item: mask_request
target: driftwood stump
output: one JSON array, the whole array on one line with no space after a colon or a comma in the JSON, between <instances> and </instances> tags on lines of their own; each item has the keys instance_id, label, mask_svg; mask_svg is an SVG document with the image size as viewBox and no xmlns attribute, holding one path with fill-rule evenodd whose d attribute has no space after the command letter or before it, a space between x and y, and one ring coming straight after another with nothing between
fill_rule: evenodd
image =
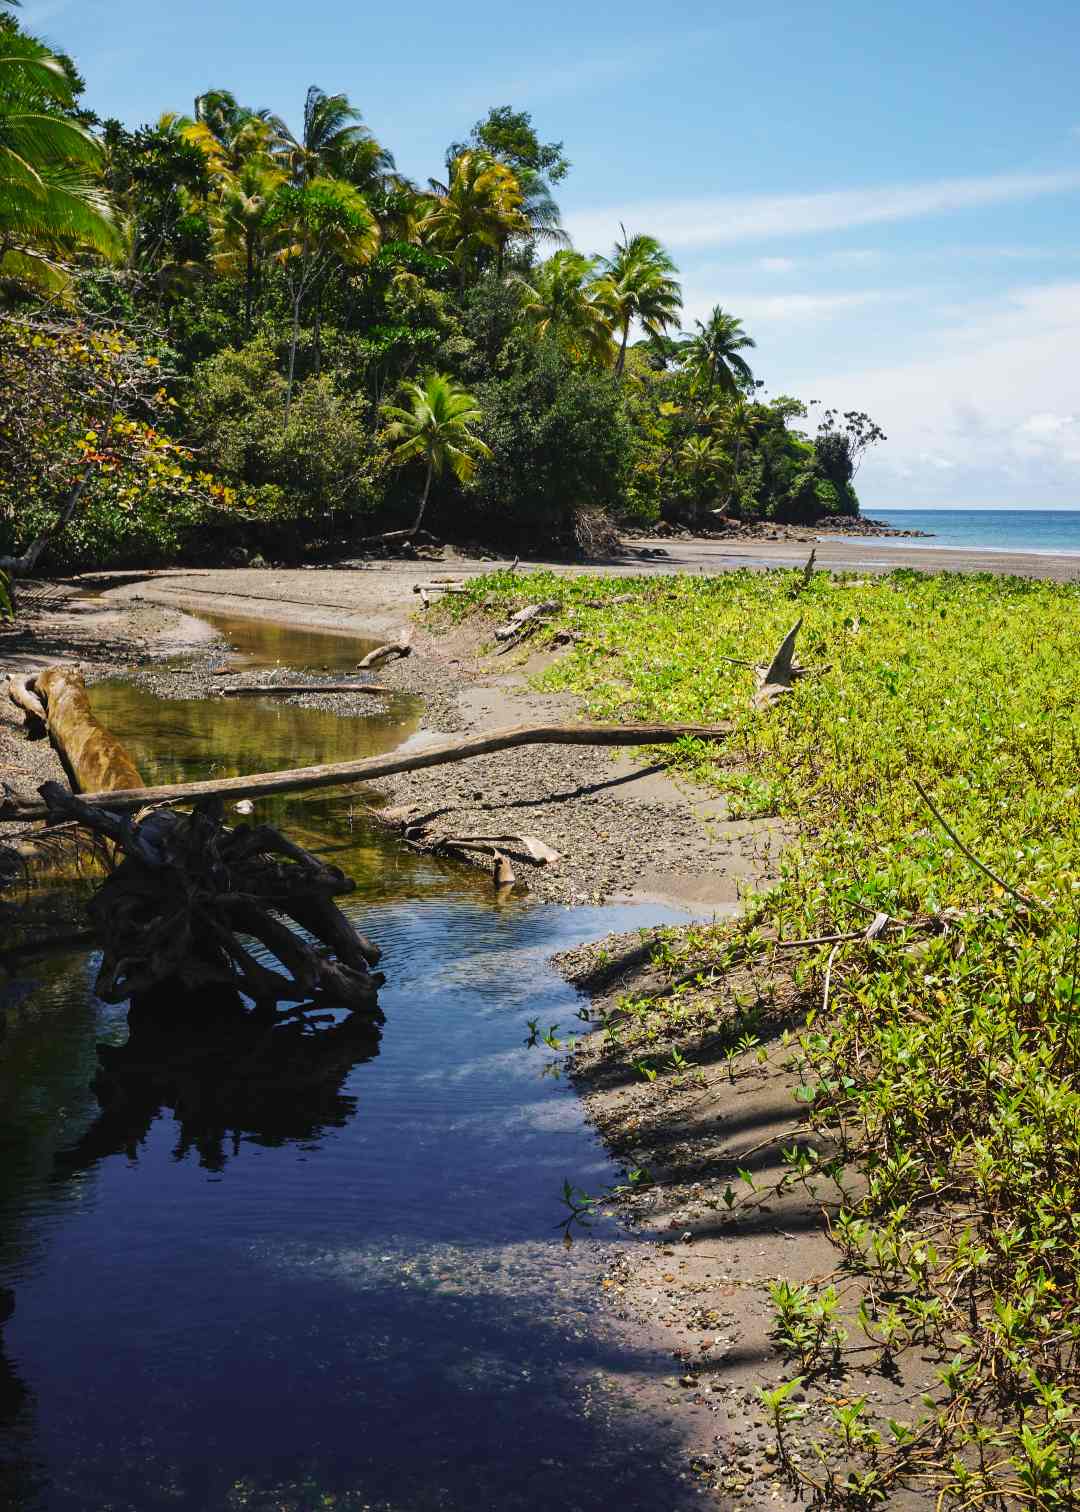
<instances>
[{"instance_id":1,"label":"driftwood stump","mask_svg":"<svg viewBox=\"0 0 1080 1512\"><path fill-rule=\"evenodd\" d=\"M263 1011L274 1013L281 1002L346 1008L382 1021L376 998L383 977L368 970L378 960L378 949L358 934L332 901L355 886L338 868L324 864L268 826L224 826L220 801L203 801L187 816L166 808L121 815L87 804L55 784L45 784L41 791L53 817L74 820L113 845L122 858L88 906L91 923L104 951L94 991L107 1002L146 1001L153 993L195 1001L206 991L246 995ZM332 948L337 959L330 959L283 921L285 916ZM281 963L284 973L260 962L245 941L252 938Z\"/></svg>"}]
</instances>

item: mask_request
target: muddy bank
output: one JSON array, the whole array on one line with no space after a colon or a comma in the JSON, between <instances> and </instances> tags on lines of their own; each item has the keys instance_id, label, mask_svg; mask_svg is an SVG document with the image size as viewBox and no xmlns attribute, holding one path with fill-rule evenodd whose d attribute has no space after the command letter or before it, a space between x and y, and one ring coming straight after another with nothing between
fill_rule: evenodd
<instances>
[{"instance_id":1,"label":"muddy bank","mask_svg":"<svg viewBox=\"0 0 1080 1512\"><path fill-rule=\"evenodd\" d=\"M556 956L553 963L586 997L596 1029L579 1040L564 1066L585 1104L586 1116L627 1172L641 1173L613 1193L607 1205L650 1244L620 1256L600 1285L605 1304L647 1332L660 1326L669 1336L675 1369L666 1384L692 1460L711 1486L742 1506L808 1506L823 1472L812 1446L815 1441L836 1446L835 1408L865 1396L872 1412L909 1422L923 1394L939 1388L931 1355L913 1351L897 1363L868 1345L855 1320L865 1293L843 1268L828 1235L828 1220L838 1209L838 1191L826 1180L780 1186L792 1169L783 1152L810 1150L800 1114L797 1034L810 1007L786 967L730 965L730 946L739 926L711 931L684 925L611 936ZM838 1295L836 1347L808 1365L781 1344L770 1285L783 1279L793 1284L834 1282ZM805 1379L789 1400L801 1415L785 1432L791 1462L786 1469L760 1395L797 1375ZM888 1506L913 1512L926 1504L919 1491L892 1490ZM818 1134L813 1148L828 1154Z\"/></svg>"}]
</instances>

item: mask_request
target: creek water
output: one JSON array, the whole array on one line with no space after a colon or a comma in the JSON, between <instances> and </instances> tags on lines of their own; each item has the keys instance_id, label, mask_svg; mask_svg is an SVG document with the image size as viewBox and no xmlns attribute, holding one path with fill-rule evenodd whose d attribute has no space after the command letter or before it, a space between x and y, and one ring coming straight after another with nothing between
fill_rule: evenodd
<instances>
[{"instance_id":1,"label":"creek water","mask_svg":"<svg viewBox=\"0 0 1080 1512\"><path fill-rule=\"evenodd\" d=\"M645 1381L672 1371L671 1356L641 1345L595 1306L599 1249L589 1240L565 1252L558 1229L562 1180L596 1192L617 1176L565 1081L543 1073L550 1057L524 1045L530 1017L572 1033L580 1000L546 962L552 952L612 930L675 918L652 907L561 908L495 898L486 875L413 853L361 817L357 792L262 801L255 812L337 863L358 883L344 907L383 948L385 1026L377 1038L342 1019L291 1039L269 1067L241 1043L128 1039L126 1012L94 997L95 955L81 952L28 967L33 986L0 1045L0 1285L14 1295L14 1311L0 1333L0 1506L43 1512L241 1509L517 1509L682 1508L698 1501L679 1471L673 1429L636 1402ZM417 727L420 705L406 697L355 719L271 700L166 700L120 679L94 691L95 706L153 782L375 754L397 745ZM357 641L239 621L221 623L239 663L338 668L356 663ZM117 1048L125 1074L92 1090L100 1044Z\"/></svg>"}]
</instances>

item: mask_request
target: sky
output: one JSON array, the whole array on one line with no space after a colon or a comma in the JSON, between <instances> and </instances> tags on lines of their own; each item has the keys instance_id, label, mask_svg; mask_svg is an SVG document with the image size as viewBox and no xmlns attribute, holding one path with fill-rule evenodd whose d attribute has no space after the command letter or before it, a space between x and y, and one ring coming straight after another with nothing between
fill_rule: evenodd
<instances>
[{"instance_id":1,"label":"sky","mask_svg":"<svg viewBox=\"0 0 1080 1512\"><path fill-rule=\"evenodd\" d=\"M22 22L74 57L87 80L86 105L133 126L153 120L165 109L190 110L193 95L215 85L297 122L308 84L347 93L405 173L421 182L442 169L446 147L496 104L528 109L543 140L562 140L573 167L556 194L575 244L588 253L609 250L622 225L659 236L681 267L687 327L718 304L738 315L757 342L752 364L771 394L788 393L823 406L868 411L889 435L858 474L863 507L1080 507L1080 14L1071 0L1017 7L1014 0L819 1L761 0L752 7L641 3L586 7L556 0L523 9L476 0L467 8L418 0L398 6L324 0L310 10L277 0L23 0Z\"/></svg>"}]
</instances>

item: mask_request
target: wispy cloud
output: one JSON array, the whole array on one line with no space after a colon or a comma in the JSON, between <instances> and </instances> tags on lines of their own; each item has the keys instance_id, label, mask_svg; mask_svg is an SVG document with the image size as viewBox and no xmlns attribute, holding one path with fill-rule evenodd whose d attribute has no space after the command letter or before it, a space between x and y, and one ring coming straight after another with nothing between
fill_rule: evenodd
<instances>
[{"instance_id":1,"label":"wispy cloud","mask_svg":"<svg viewBox=\"0 0 1080 1512\"><path fill-rule=\"evenodd\" d=\"M874 290L828 293L793 292L773 295L734 293L725 301L725 307L730 306L746 324L776 322L820 322L858 308L877 303L886 297L884 291Z\"/></svg>"},{"instance_id":2,"label":"wispy cloud","mask_svg":"<svg viewBox=\"0 0 1080 1512\"><path fill-rule=\"evenodd\" d=\"M585 248L606 245L616 234L621 220L632 230L646 229L674 248L706 248L781 237L789 242L793 237L915 219L1071 192L1080 189L1080 170L1045 173L1006 174L936 180L912 184L789 195L722 196L672 200L659 199L607 209L585 210L565 217L575 243Z\"/></svg>"}]
</instances>

